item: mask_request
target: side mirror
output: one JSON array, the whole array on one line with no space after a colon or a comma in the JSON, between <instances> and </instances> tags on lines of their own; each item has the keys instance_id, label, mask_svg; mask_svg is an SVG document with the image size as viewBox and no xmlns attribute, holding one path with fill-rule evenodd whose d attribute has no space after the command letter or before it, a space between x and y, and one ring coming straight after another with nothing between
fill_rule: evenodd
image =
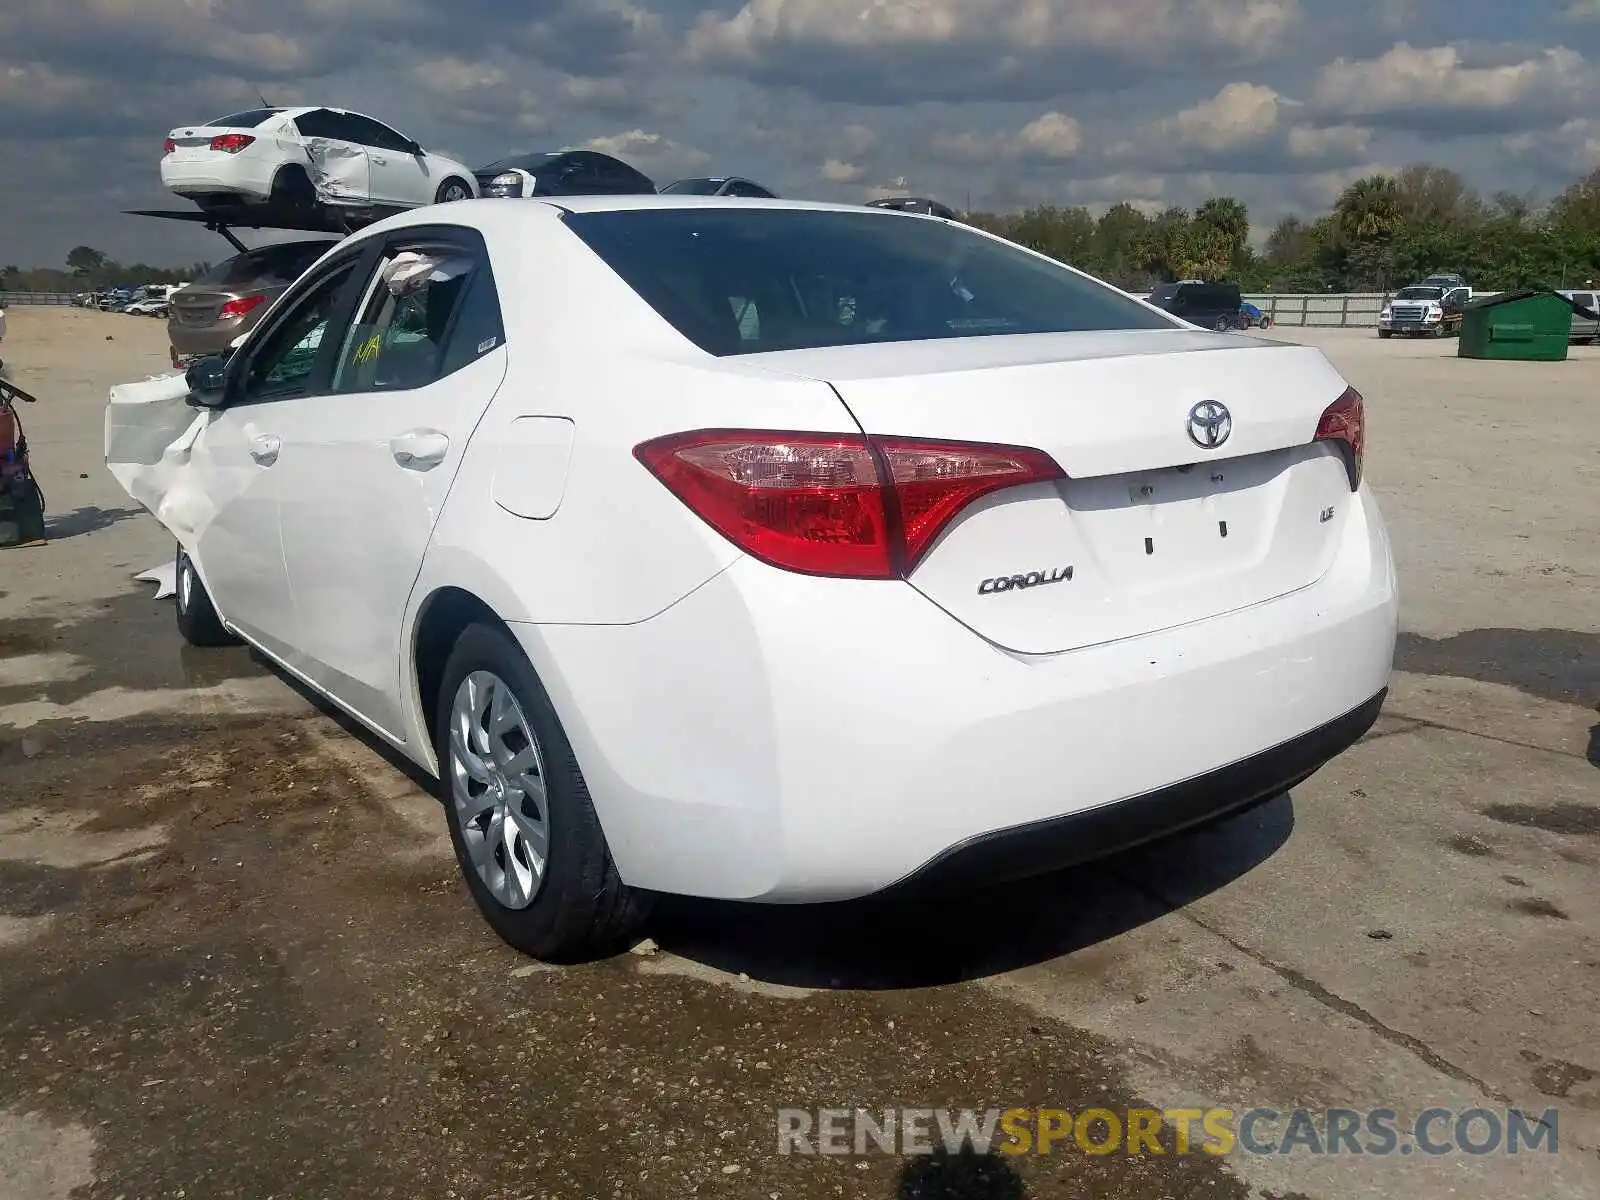
<instances>
[{"instance_id":1,"label":"side mirror","mask_svg":"<svg viewBox=\"0 0 1600 1200\"><path fill-rule=\"evenodd\" d=\"M213 355L202 359L186 370L185 378L189 391L188 401L191 406L199 408L221 408L226 399L228 374L227 370L228 360L222 356Z\"/></svg>"},{"instance_id":2,"label":"side mirror","mask_svg":"<svg viewBox=\"0 0 1600 1200\"><path fill-rule=\"evenodd\" d=\"M414 157L420 157L424 155L424 148L417 142L413 140L408 142L405 148L407 153Z\"/></svg>"}]
</instances>

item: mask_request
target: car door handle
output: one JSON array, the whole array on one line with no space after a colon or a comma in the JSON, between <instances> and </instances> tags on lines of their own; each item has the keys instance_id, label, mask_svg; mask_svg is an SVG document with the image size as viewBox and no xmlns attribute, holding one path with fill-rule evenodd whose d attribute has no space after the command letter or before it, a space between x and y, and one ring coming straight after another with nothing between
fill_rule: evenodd
<instances>
[{"instance_id":1,"label":"car door handle","mask_svg":"<svg viewBox=\"0 0 1600 1200\"><path fill-rule=\"evenodd\" d=\"M413 430L391 439L390 446L395 461L400 465L409 469L427 470L439 464L447 454L450 444L447 435L433 430Z\"/></svg>"},{"instance_id":2,"label":"car door handle","mask_svg":"<svg viewBox=\"0 0 1600 1200\"><path fill-rule=\"evenodd\" d=\"M275 462L281 449L281 438L271 434L260 434L252 437L249 442L249 453L253 460L262 466L270 466Z\"/></svg>"},{"instance_id":3,"label":"car door handle","mask_svg":"<svg viewBox=\"0 0 1600 1200\"><path fill-rule=\"evenodd\" d=\"M370 158L372 162L378 165L386 165L387 159L381 156L374 155Z\"/></svg>"}]
</instances>

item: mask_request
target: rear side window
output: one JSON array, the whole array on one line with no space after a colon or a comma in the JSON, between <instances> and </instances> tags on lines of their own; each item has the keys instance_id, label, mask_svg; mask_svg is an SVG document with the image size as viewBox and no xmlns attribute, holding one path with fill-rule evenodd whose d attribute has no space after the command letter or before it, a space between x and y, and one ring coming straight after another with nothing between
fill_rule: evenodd
<instances>
[{"instance_id":1,"label":"rear side window","mask_svg":"<svg viewBox=\"0 0 1600 1200\"><path fill-rule=\"evenodd\" d=\"M196 280L196 284L230 287L262 287L292 283L336 243L329 242L264 247L224 261Z\"/></svg>"},{"instance_id":2,"label":"rear side window","mask_svg":"<svg viewBox=\"0 0 1600 1200\"><path fill-rule=\"evenodd\" d=\"M580 238L670 324L701 349L718 356L805 348L1007 334L1174 328L1171 322L1116 290L971 229L884 212L738 209L645 209L565 214L564 221Z\"/></svg>"}]
</instances>

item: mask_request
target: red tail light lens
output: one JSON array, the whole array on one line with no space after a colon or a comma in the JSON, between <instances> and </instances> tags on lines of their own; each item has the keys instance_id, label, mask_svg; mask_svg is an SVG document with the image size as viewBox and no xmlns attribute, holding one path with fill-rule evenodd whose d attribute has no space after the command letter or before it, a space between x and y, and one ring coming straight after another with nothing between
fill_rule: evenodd
<instances>
[{"instance_id":1,"label":"red tail light lens","mask_svg":"<svg viewBox=\"0 0 1600 1200\"><path fill-rule=\"evenodd\" d=\"M241 317L253 311L265 303L266 297L259 295L254 295L228 301L222 307L219 313L219 318L232 317Z\"/></svg>"},{"instance_id":2,"label":"red tail light lens","mask_svg":"<svg viewBox=\"0 0 1600 1200\"><path fill-rule=\"evenodd\" d=\"M1315 433L1315 440L1329 440L1337 442L1345 459L1352 492L1359 487L1362 475L1365 438L1364 400L1359 392L1351 387L1323 412Z\"/></svg>"},{"instance_id":3,"label":"red tail light lens","mask_svg":"<svg viewBox=\"0 0 1600 1200\"><path fill-rule=\"evenodd\" d=\"M163 156L169 155L175 152L177 145L173 138L167 137L164 142Z\"/></svg>"},{"instance_id":4,"label":"red tail light lens","mask_svg":"<svg viewBox=\"0 0 1600 1200\"><path fill-rule=\"evenodd\" d=\"M1063 477L1060 468L1046 454L1032 449L906 439L760 431L712 430L674 435L637 446L635 456L693 511L742 550L774 566L806 574L879 579L907 577L949 521L975 500L998 489Z\"/></svg>"},{"instance_id":5,"label":"red tail light lens","mask_svg":"<svg viewBox=\"0 0 1600 1200\"><path fill-rule=\"evenodd\" d=\"M210 150L231 153L237 153L243 150L253 143L255 138L250 135L232 133L214 136L210 142Z\"/></svg>"}]
</instances>

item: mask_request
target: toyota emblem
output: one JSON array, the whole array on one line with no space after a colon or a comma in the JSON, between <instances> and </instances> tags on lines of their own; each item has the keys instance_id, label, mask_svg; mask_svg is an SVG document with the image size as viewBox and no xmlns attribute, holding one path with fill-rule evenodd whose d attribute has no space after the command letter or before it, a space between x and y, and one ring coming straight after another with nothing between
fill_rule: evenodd
<instances>
[{"instance_id":1,"label":"toyota emblem","mask_svg":"<svg viewBox=\"0 0 1600 1200\"><path fill-rule=\"evenodd\" d=\"M1216 449L1226 442L1231 433L1232 419L1229 410L1219 402L1207 399L1196 404L1189 410L1187 428L1189 437L1193 443L1204 449Z\"/></svg>"}]
</instances>

